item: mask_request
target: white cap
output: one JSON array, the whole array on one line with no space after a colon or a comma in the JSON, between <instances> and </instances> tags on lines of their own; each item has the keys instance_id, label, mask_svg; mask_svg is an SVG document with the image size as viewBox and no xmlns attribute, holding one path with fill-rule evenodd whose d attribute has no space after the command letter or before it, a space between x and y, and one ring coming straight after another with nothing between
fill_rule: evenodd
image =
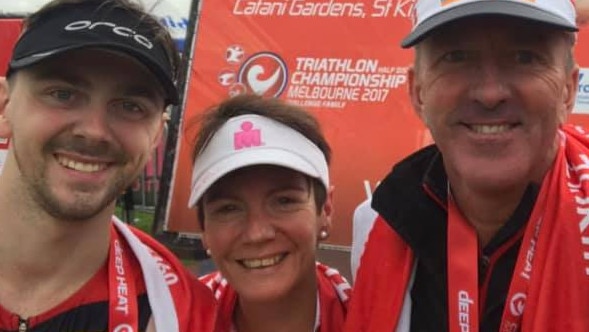
<instances>
[{"instance_id":1,"label":"white cap","mask_svg":"<svg viewBox=\"0 0 589 332\"><path fill-rule=\"evenodd\" d=\"M191 193L188 204L189 208L194 207L207 189L223 176L235 170L254 165L273 165L280 166L298 171L311 177L319 179L327 190L329 186L329 176L327 162L323 153L316 145L299 132L281 123L262 116L251 114L246 114L229 119L210 139L204 149L196 158L193 167L191 186Z\"/></svg>"},{"instance_id":2,"label":"white cap","mask_svg":"<svg viewBox=\"0 0 589 332\"><path fill-rule=\"evenodd\" d=\"M417 44L435 29L447 23L460 19L473 16L492 15L508 16L551 25L570 31L577 31L575 6L571 0L416 0L414 10L414 24L411 33L402 41L401 46L407 48Z\"/></svg>"}]
</instances>

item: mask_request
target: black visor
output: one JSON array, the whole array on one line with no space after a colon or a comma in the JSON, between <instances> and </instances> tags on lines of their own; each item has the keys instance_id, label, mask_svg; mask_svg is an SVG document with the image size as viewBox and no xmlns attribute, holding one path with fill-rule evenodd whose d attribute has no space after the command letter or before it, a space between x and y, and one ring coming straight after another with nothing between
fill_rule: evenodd
<instances>
[{"instance_id":1,"label":"black visor","mask_svg":"<svg viewBox=\"0 0 589 332\"><path fill-rule=\"evenodd\" d=\"M174 83L173 72L170 61L163 45L155 39L151 28L136 15L122 8L109 8L99 5L95 2L90 2L52 11L28 27L19 39L14 49L6 76L10 76L15 71L37 63L48 58L67 51L84 48L103 48L115 50L128 54L142 63L150 70L161 83L167 96L167 101L172 104L178 104L179 100L178 92Z\"/></svg>"}]
</instances>

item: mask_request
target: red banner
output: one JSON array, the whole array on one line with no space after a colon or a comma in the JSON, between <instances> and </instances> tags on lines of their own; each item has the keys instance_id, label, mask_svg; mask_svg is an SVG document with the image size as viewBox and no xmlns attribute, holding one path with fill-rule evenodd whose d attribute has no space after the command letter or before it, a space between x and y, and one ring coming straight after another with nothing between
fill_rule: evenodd
<instances>
[{"instance_id":1,"label":"red banner","mask_svg":"<svg viewBox=\"0 0 589 332\"><path fill-rule=\"evenodd\" d=\"M22 21L21 19L0 19L0 77L4 76L6 72L8 63L12 54L13 47L20 33ZM8 147L9 139L0 137L0 171L2 170Z\"/></svg>"},{"instance_id":2,"label":"red banner","mask_svg":"<svg viewBox=\"0 0 589 332\"><path fill-rule=\"evenodd\" d=\"M6 72L8 62L12 54L12 51L14 44L20 33L22 21L21 19L0 19L0 76L4 76Z\"/></svg>"}]
</instances>

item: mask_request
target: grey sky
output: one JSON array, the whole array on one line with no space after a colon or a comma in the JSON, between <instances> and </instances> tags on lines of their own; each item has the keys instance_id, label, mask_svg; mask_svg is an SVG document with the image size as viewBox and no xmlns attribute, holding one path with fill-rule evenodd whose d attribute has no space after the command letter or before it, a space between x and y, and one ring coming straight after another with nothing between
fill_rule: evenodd
<instances>
[{"instance_id":1,"label":"grey sky","mask_svg":"<svg viewBox=\"0 0 589 332\"><path fill-rule=\"evenodd\" d=\"M159 3L154 9L154 14L158 15L178 15L187 16L190 6L191 0L140 0L145 4L146 8L150 8L155 3ZM36 10L49 1L50 0L0 0L0 14L9 15L16 15L21 16Z\"/></svg>"}]
</instances>

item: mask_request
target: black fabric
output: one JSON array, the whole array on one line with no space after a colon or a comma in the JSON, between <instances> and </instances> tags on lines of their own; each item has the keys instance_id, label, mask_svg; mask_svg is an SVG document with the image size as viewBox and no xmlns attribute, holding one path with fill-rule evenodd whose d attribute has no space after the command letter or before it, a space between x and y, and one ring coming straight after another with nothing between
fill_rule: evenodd
<instances>
[{"instance_id":1,"label":"black fabric","mask_svg":"<svg viewBox=\"0 0 589 332\"><path fill-rule=\"evenodd\" d=\"M377 188L372 199L372 206L412 249L418 262L414 285L411 291L412 302L411 331L416 332L439 332L448 331L447 276L446 260L447 256L447 178L444 170L442 157L438 149L432 145L415 153L399 163ZM480 294L487 293L480 319L480 332L498 332L505 301L521 242L521 232L529 217L538 193L538 185L531 184L527 189L519 205L511 217L485 247L479 255L480 286ZM496 262L493 266L488 265L489 258L505 245L511 245ZM507 243L516 236L520 238L512 243Z\"/></svg>"},{"instance_id":2,"label":"black fabric","mask_svg":"<svg viewBox=\"0 0 589 332\"><path fill-rule=\"evenodd\" d=\"M73 308L48 320L27 328L26 332L87 332L108 331L108 320L109 304L107 300L101 302L93 303ZM148 299L147 294L138 296L139 325L139 331L145 331L150 318L152 314ZM4 330L0 329L0 332L19 332L18 326L15 330Z\"/></svg>"},{"instance_id":3,"label":"black fabric","mask_svg":"<svg viewBox=\"0 0 589 332\"><path fill-rule=\"evenodd\" d=\"M167 94L170 103L177 104L179 100L178 93L174 84L173 72L170 61L163 45L157 41L150 27L139 17L122 8L110 8L106 6L100 6L100 2L94 1L66 6L58 10L49 11L28 27L19 39L14 49L6 76L8 77L16 70L24 68L61 53L75 49L95 47L115 50L127 53L141 62L149 69L162 84Z\"/></svg>"}]
</instances>

